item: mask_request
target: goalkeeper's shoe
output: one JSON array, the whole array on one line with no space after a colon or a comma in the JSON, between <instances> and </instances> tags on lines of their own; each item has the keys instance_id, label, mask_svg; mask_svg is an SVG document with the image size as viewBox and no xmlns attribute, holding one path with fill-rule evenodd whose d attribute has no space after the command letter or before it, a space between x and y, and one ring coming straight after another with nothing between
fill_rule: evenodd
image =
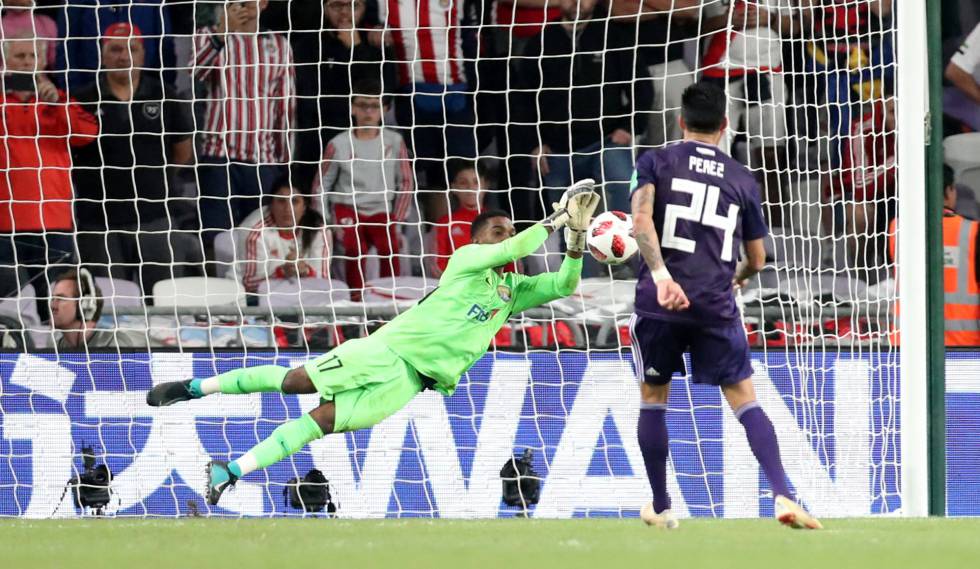
<instances>
[{"instance_id":1,"label":"goalkeeper's shoe","mask_svg":"<svg viewBox=\"0 0 980 569\"><path fill-rule=\"evenodd\" d=\"M664 529L675 529L679 528L679 522L671 511L668 509L658 514L656 513L652 503L647 503L640 511L640 519L648 525Z\"/></svg>"},{"instance_id":2,"label":"goalkeeper's shoe","mask_svg":"<svg viewBox=\"0 0 980 569\"><path fill-rule=\"evenodd\" d=\"M796 529L823 529L822 524L797 503L784 496L780 495L775 498L774 507L777 520L784 525Z\"/></svg>"},{"instance_id":3,"label":"goalkeeper's shoe","mask_svg":"<svg viewBox=\"0 0 980 569\"><path fill-rule=\"evenodd\" d=\"M212 461L207 464L206 472L208 483L206 494L208 504L213 506L217 504L221 496L226 489L235 485L238 479L236 475L229 470L227 462L221 461Z\"/></svg>"},{"instance_id":4,"label":"goalkeeper's shoe","mask_svg":"<svg viewBox=\"0 0 980 569\"><path fill-rule=\"evenodd\" d=\"M159 407L172 405L179 402L186 401L197 398L191 389L191 379L183 381L169 382L162 383L152 388L147 394L146 401L149 406Z\"/></svg>"}]
</instances>

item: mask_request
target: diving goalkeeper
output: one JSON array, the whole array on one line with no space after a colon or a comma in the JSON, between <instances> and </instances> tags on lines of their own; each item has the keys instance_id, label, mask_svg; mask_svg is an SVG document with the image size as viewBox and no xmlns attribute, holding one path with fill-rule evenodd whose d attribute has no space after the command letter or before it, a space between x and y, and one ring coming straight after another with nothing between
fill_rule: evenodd
<instances>
[{"instance_id":1,"label":"diving goalkeeper","mask_svg":"<svg viewBox=\"0 0 980 569\"><path fill-rule=\"evenodd\" d=\"M148 392L147 405L166 406L216 393L235 394L274 392L321 395L321 404L309 413L277 427L270 436L232 462L212 461L208 464L207 503L216 506L224 490L249 473L271 465L302 449L306 444L325 435L372 427L404 407L415 395L429 388L448 396L453 393L461 375L486 353L492 340L511 315L574 293L579 281L588 225L599 200L592 180L582 180L567 190L548 218L518 234L505 212L484 212L471 225L472 243L454 252L436 290L366 338L350 340L295 370L272 365L241 368L211 378L162 383ZM506 265L539 249L551 232L564 227L567 253L559 271L530 277L502 271Z\"/></svg>"}]
</instances>

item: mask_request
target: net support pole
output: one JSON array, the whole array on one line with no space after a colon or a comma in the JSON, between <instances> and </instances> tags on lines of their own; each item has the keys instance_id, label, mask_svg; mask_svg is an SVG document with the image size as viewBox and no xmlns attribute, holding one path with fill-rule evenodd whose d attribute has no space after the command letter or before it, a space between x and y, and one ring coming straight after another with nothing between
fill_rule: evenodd
<instances>
[{"instance_id":1,"label":"net support pole","mask_svg":"<svg viewBox=\"0 0 980 569\"><path fill-rule=\"evenodd\" d=\"M927 275L927 196L925 160L928 75L925 2L906 2L896 9L897 25L896 62L897 110L896 115L899 201L897 247L900 309L899 330L901 334L900 347L901 495L903 515L913 517L926 516L929 512L928 366L929 362Z\"/></svg>"},{"instance_id":2,"label":"net support pole","mask_svg":"<svg viewBox=\"0 0 980 569\"><path fill-rule=\"evenodd\" d=\"M946 512L946 498L945 351L943 235L943 174L944 152L942 143L943 125L943 107L942 84L943 65L941 24L942 12L941 2L927 2L928 93L929 123L926 166L927 178L927 261L929 362L928 367L929 473L929 515L944 516Z\"/></svg>"}]
</instances>

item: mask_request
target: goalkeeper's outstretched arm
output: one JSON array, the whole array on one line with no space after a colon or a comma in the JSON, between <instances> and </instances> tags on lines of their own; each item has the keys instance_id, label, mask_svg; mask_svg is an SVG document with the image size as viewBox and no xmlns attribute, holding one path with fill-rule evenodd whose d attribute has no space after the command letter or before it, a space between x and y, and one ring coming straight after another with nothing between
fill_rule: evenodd
<instances>
[{"instance_id":1,"label":"goalkeeper's outstretched arm","mask_svg":"<svg viewBox=\"0 0 980 569\"><path fill-rule=\"evenodd\" d=\"M530 255L542 245L552 231L565 227L568 253L580 259L585 243L585 233L593 211L598 205L599 196L593 191L594 181L589 178L575 184L566 191L559 203L553 204L555 211L547 218L518 234L499 242L490 244L476 243L460 248L451 258L443 277L501 267L509 263Z\"/></svg>"}]
</instances>

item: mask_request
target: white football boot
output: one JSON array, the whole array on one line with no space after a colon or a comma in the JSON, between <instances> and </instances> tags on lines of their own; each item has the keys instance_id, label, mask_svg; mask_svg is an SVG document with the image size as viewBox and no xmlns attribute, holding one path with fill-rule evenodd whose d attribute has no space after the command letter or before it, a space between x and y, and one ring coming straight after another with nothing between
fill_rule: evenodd
<instances>
[{"instance_id":1,"label":"white football boot","mask_svg":"<svg viewBox=\"0 0 980 569\"><path fill-rule=\"evenodd\" d=\"M798 504L784 496L780 495L775 497L774 506L776 519L784 525L796 529L823 529L822 524L814 517Z\"/></svg>"},{"instance_id":2,"label":"white football boot","mask_svg":"<svg viewBox=\"0 0 980 569\"><path fill-rule=\"evenodd\" d=\"M679 528L679 522L674 515L669 509L665 510L659 514L656 513L652 503L646 503L640 511L640 519L648 525L663 529L675 529Z\"/></svg>"}]
</instances>

